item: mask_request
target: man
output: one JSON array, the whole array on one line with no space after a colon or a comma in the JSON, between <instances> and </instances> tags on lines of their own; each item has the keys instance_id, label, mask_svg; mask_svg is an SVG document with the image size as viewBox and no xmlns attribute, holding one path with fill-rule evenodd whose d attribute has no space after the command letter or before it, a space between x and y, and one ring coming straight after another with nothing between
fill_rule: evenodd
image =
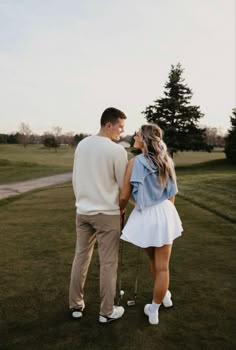
<instances>
[{"instance_id":1,"label":"man","mask_svg":"<svg viewBox=\"0 0 236 350\"><path fill-rule=\"evenodd\" d=\"M85 306L84 297L84 287L88 270L92 255L95 242L98 241L98 250L100 265L100 308L99 323L106 323L121 318L124 312L124 308L120 306L114 306L114 301L116 289L119 244L120 222L119 193L122 187L127 161L127 154L124 148L111 140L118 141L124 129L125 114L116 108L110 107L105 110L102 115L100 120L101 126L99 134L87 137L79 143L75 152L73 172L73 187L76 200L76 225L77 239L75 255L72 267L70 288L69 293L69 306L72 319L78 319L82 317Z\"/></svg>"}]
</instances>

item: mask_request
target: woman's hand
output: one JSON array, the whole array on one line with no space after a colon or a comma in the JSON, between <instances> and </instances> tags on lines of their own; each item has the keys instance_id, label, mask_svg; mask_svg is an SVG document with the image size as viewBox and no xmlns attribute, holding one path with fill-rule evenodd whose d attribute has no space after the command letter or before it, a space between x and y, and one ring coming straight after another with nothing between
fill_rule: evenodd
<instances>
[{"instance_id":1,"label":"woman's hand","mask_svg":"<svg viewBox=\"0 0 236 350\"><path fill-rule=\"evenodd\" d=\"M175 197L175 196L171 197L167 199L170 200L174 205Z\"/></svg>"},{"instance_id":2,"label":"woman's hand","mask_svg":"<svg viewBox=\"0 0 236 350\"><path fill-rule=\"evenodd\" d=\"M132 189L130 182L131 175L134 161L134 158L128 162L127 166L124 180L123 187L120 193L119 203L121 211L123 209L124 209L127 203L130 198Z\"/></svg>"}]
</instances>

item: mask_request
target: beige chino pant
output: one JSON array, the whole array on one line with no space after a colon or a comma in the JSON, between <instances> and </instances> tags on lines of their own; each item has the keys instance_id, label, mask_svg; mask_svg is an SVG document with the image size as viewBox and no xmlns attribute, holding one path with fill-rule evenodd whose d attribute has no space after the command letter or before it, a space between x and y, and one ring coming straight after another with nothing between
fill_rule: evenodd
<instances>
[{"instance_id":1,"label":"beige chino pant","mask_svg":"<svg viewBox=\"0 0 236 350\"><path fill-rule=\"evenodd\" d=\"M70 308L85 307L84 298L84 287L88 270L92 256L94 245L97 239L98 245L98 250L100 265L100 298L101 302L100 309L100 314L106 316L112 313L116 291L116 287L118 259L120 232L120 215L107 215L103 214L89 215L83 215L77 214L76 219L76 228L77 238L74 261L72 266L70 287L69 292L69 304Z\"/></svg>"}]
</instances>

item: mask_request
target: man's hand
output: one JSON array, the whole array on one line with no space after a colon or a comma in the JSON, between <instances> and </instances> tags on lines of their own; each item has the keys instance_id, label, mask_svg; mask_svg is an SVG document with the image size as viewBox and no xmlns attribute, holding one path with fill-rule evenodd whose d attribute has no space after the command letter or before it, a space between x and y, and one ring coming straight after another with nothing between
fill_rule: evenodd
<instances>
[{"instance_id":1,"label":"man's hand","mask_svg":"<svg viewBox=\"0 0 236 350\"><path fill-rule=\"evenodd\" d=\"M122 225L123 225L125 220L126 214L126 209L124 208L125 209L120 209L120 220Z\"/></svg>"}]
</instances>

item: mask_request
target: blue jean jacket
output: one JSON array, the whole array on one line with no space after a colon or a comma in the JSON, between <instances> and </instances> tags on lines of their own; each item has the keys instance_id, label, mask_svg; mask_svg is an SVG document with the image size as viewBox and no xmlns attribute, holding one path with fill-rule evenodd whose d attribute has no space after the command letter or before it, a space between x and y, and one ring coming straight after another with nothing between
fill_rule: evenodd
<instances>
[{"instance_id":1,"label":"blue jean jacket","mask_svg":"<svg viewBox=\"0 0 236 350\"><path fill-rule=\"evenodd\" d=\"M176 181L173 181L170 176L165 187L161 187L161 186L158 180L158 170L155 164L150 160L142 154L141 155L136 156L133 167L130 182L132 186L132 195L136 203L136 207L138 211L142 212L145 207L160 203L160 202L174 196L178 193L178 190Z\"/></svg>"}]
</instances>

